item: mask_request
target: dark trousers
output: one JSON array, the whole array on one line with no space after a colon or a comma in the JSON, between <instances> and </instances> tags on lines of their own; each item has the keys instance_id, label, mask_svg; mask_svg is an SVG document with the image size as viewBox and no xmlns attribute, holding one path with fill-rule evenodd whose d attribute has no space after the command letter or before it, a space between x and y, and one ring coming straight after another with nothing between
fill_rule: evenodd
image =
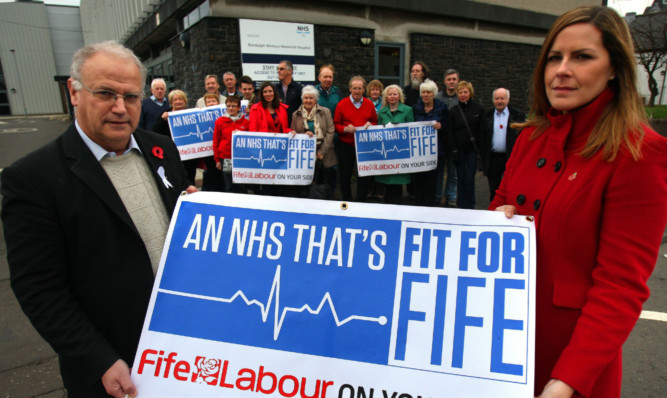
<instances>
[{"instance_id":1,"label":"dark trousers","mask_svg":"<svg viewBox=\"0 0 667 398\"><path fill-rule=\"evenodd\" d=\"M415 205L431 207L435 206L438 170L437 168L433 170L412 174L412 179L415 197Z\"/></svg>"},{"instance_id":2,"label":"dark trousers","mask_svg":"<svg viewBox=\"0 0 667 398\"><path fill-rule=\"evenodd\" d=\"M204 158L203 158L206 169L203 176L202 191L214 191L223 192L225 191L224 184L221 173L217 170L215 161L213 156L209 156ZM201 160L200 158L183 161L183 165L186 170L187 175L193 186L195 182L196 170Z\"/></svg>"},{"instance_id":3,"label":"dark trousers","mask_svg":"<svg viewBox=\"0 0 667 398\"><path fill-rule=\"evenodd\" d=\"M477 169L477 152L473 149L469 150L459 150L460 161L457 166L458 189L457 196L457 208L474 209L475 205L475 176Z\"/></svg>"},{"instance_id":4,"label":"dark trousers","mask_svg":"<svg viewBox=\"0 0 667 398\"><path fill-rule=\"evenodd\" d=\"M384 203L389 204L402 204L403 190L404 184L384 184Z\"/></svg>"},{"instance_id":5,"label":"dark trousers","mask_svg":"<svg viewBox=\"0 0 667 398\"><path fill-rule=\"evenodd\" d=\"M493 201L496 191L499 187L505 170L506 160L506 153L491 152L491 155L487 175L489 186L490 196L490 200Z\"/></svg>"},{"instance_id":6,"label":"dark trousers","mask_svg":"<svg viewBox=\"0 0 667 398\"><path fill-rule=\"evenodd\" d=\"M340 149L339 162L338 166L340 174L340 183L342 198L343 201L353 201L351 190L351 179L357 167L356 162L356 156L355 147L341 142ZM368 189L373 180L372 177L357 177L357 190L356 201L361 202L366 202L367 200Z\"/></svg>"}]
</instances>

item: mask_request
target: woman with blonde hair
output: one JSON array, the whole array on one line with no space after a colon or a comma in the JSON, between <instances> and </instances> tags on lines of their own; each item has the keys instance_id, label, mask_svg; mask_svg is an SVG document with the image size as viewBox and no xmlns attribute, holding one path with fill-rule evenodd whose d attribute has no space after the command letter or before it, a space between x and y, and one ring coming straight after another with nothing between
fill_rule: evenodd
<instances>
[{"instance_id":1,"label":"woman with blonde hair","mask_svg":"<svg viewBox=\"0 0 667 398\"><path fill-rule=\"evenodd\" d=\"M477 159L479 148L481 122L484 109L479 103L473 100L474 90L472 83L465 81L460 81L457 86L458 103L448 111L448 118L445 125L448 146L452 153L452 157L457 169L457 208L474 209L476 201L475 194L475 177L477 170Z\"/></svg>"},{"instance_id":2,"label":"woman with blonde hair","mask_svg":"<svg viewBox=\"0 0 667 398\"><path fill-rule=\"evenodd\" d=\"M188 101L186 93L181 90L178 89L170 91L168 95L168 100L171 107L170 111L182 110L187 108ZM169 112L163 112L160 118L156 122L153 127L153 131L158 133L164 135L171 137L171 134L168 122L167 120Z\"/></svg>"},{"instance_id":3,"label":"woman with blonde hair","mask_svg":"<svg viewBox=\"0 0 667 398\"><path fill-rule=\"evenodd\" d=\"M386 87L382 93L382 107L378 113L378 123L383 125L390 124L396 125L396 124L414 122L414 117L412 108L404 104L404 93L400 86L394 84ZM392 175L381 175L375 177L375 181L385 185L384 202L390 204L401 204L403 193L403 186L410 183L411 179L411 174L394 174Z\"/></svg>"},{"instance_id":4,"label":"woman with blonde hair","mask_svg":"<svg viewBox=\"0 0 667 398\"><path fill-rule=\"evenodd\" d=\"M545 397L620 397L622 373L622 345L630 333L649 294L646 283L654 267L667 219L667 140L648 128L636 85L636 65L631 37L625 21L614 11L606 7L588 6L573 9L557 19L546 37L533 78L532 117L517 126L524 128L517 141L499 189L489 208L505 212L508 218L516 214L534 216L537 232L535 393Z\"/></svg>"}]
</instances>

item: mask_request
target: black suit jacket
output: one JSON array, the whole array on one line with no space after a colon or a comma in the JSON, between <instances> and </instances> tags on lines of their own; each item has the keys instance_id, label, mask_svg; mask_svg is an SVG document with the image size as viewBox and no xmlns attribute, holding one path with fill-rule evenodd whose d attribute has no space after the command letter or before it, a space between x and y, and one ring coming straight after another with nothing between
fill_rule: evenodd
<instances>
[{"instance_id":1,"label":"black suit jacket","mask_svg":"<svg viewBox=\"0 0 667 398\"><path fill-rule=\"evenodd\" d=\"M122 359L132 366L153 284L154 278L148 253L138 232L109 178L72 124L59 138L16 162L2 172L2 217L7 245L12 287L22 308L39 333L58 352L64 385L72 395L90 397L106 397L100 378L115 361ZM179 195L188 185L177 149L169 138L138 129L134 135L154 177L168 214L172 212ZM156 172L159 166L164 166L165 175L174 188L167 188ZM152 151L156 145L164 150L163 159L159 159Z\"/></svg>"},{"instance_id":2,"label":"black suit jacket","mask_svg":"<svg viewBox=\"0 0 667 398\"><path fill-rule=\"evenodd\" d=\"M278 92L278 96L281 101L288 106L287 112L288 116L288 124L291 125L292 116L295 111L301 106L302 102L302 90L303 86L299 83L293 80L292 80L288 86L287 92L287 96L284 95L282 88L282 84L279 80L274 86L275 90Z\"/></svg>"},{"instance_id":3,"label":"black suit jacket","mask_svg":"<svg viewBox=\"0 0 667 398\"><path fill-rule=\"evenodd\" d=\"M481 134L481 144L480 148L482 159L484 174L488 174L491 156L492 141L494 126L494 116L495 108L492 109L487 111L482 116L481 126L480 130ZM508 106L509 114L506 138L506 161L509 159L511 152L521 130L514 129L510 127L512 123L519 123L525 121L525 116L523 112Z\"/></svg>"}]
</instances>

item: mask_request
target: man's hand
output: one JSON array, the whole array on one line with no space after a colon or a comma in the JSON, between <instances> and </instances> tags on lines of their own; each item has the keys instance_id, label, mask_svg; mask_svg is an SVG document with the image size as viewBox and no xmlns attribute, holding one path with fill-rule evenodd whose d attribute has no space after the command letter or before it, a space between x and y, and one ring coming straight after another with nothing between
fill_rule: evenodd
<instances>
[{"instance_id":1,"label":"man's hand","mask_svg":"<svg viewBox=\"0 0 667 398\"><path fill-rule=\"evenodd\" d=\"M130 370L127 364L123 360L119 359L106 371L102 377L102 382L107 393L115 398L125 398L125 396L134 397L137 395L137 390L130 377Z\"/></svg>"},{"instance_id":2,"label":"man's hand","mask_svg":"<svg viewBox=\"0 0 667 398\"><path fill-rule=\"evenodd\" d=\"M189 194L195 193L199 191L198 190L194 185L190 185L186 188L186 192Z\"/></svg>"}]
</instances>

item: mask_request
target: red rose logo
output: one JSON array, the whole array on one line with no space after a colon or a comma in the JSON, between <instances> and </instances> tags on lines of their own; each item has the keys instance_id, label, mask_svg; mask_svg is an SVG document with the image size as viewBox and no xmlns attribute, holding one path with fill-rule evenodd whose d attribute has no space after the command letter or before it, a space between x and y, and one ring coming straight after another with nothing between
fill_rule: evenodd
<instances>
[{"instance_id":1,"label":"red rose logo","mask_svg":"<svg viewBox=\"0 0 667 398\"><path fill-rule=\"evenodd\" d=\"M221 359L207 359L207 358L198 356L195 360L195 364L197 372L192 374L192 382L196 382L200 384L205 383L209 385L216 385L218 381L221 367Z\"/></svg>"},{"instance_id":2,"label":"red rose logo","mask_svg":"<svg viewBox=\"0 0 667 398\"><path fill-rule=\"evenodd\" d=\"M164 157L164 151L161 147L157 146L154 146L152 149L152 154L156 157L160 159L163 159Z\"/></svg>"}]
</instances>

